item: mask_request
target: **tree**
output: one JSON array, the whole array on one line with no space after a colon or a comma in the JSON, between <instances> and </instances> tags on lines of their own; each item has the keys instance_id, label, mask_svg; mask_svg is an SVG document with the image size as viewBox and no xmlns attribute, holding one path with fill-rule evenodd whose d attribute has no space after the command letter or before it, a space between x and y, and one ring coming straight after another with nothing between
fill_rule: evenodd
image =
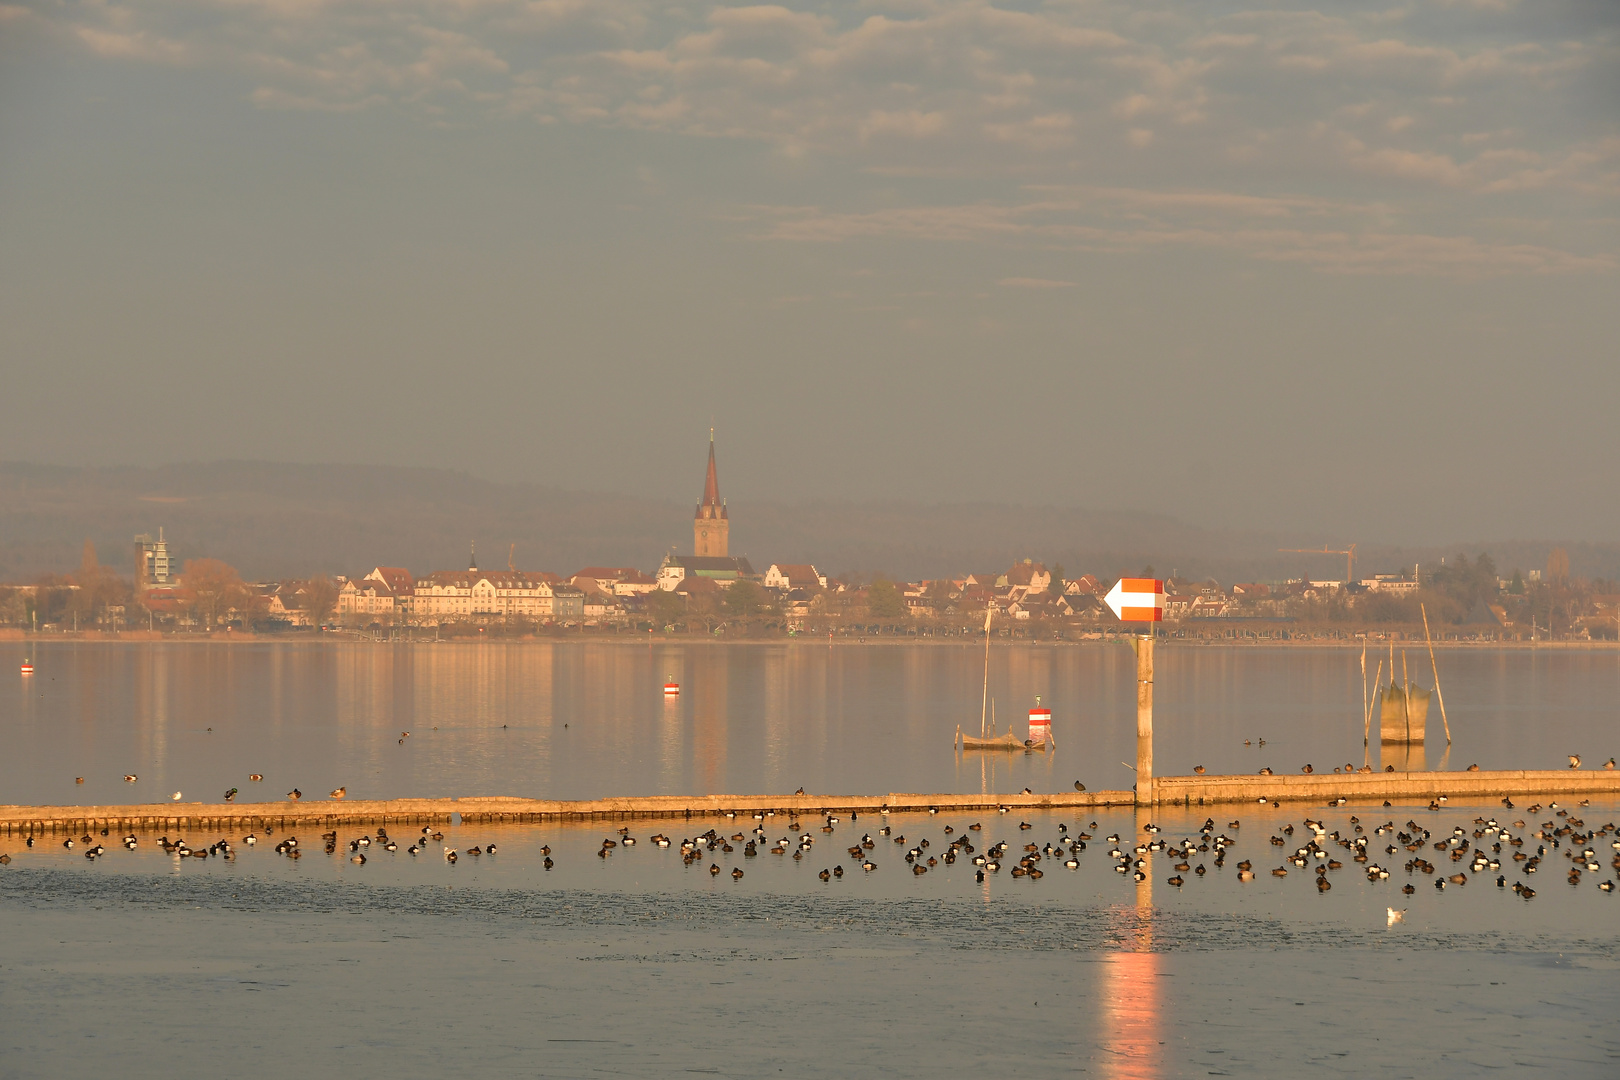
<instances>
[{"instance_id":1,"label":"tree","mask_svg":"<svg viewBox=\"0 0 1620 1080\"><path fill-rule=\"evenodd\" d=\"M195 613L200 614L204 627L212 627L221 615L232 609L245 610L250 606L250 593L235 568L218 559L204 558L186 561L180 578L189 603Z\"/></svg>"},{"instance_id":2,"label":"tree","mask_svg":"<svg viewBox=\"0 0 1620 1080\"><path fill-rule=\"evenodd\" d=\"M867 593L868 614L875 618L902 618L908 613L904 597L894 583L879 577L870 586Z\"/></svg>"},{"instance_id":3,"label":"tree","mask_svg":"<svg viewBox=\"0 0 1620 1080\"><path fill-rule=\"evenodd\" d=\"M738 579L726 591L724 603L727 611L733 615L744 616L758 614L768 609L770 605L769 599L762 588L754 582L744 579Z\"/></svg>"},{"instance_id":4,"label":"tree","mask_svg":"<svg viewBox=\"0 0 1620 1080\"><path fill-rule=\"evenodd\" d=\"M1064 593L1066 584L1064 567L1060 564L1054 564L1051 570L1051 581L1048 589L1053 595L1060 596Z\"/></svg>"},{"instance_id":5,"label":"tree","mask_svg":"<svg viewBox=\"0 0 1620 1080\"><path fill-rule=\"evenodd\" d=\"M1521 571L1515 567L1508 590L1509 593L1519 597L1525 593L1525 586Z\"/></svg>"},{"instance_id":6,"label":"tree","mask_svg":"<svg viewBox=\"0 0 1620 1080\"><path fill-rule=\"evenodd\" d=\"M645 601L646 609L657 627L662 627L674 624L685 613L686 607L685 599L673 592L659 589L648 594Z\"/></svg>"},{"instance_id":7,"label":"tree","mask_svg":"<svg viewBox=\"0 0 1620 1080\"><path fill-rule=\"evenodd\" d=\"M328 575L315 575L310 578L303 589L303 607L312 625L319 627L325 624L335 605L338 597L338 586Z\"/></svg>"}]
</instances>

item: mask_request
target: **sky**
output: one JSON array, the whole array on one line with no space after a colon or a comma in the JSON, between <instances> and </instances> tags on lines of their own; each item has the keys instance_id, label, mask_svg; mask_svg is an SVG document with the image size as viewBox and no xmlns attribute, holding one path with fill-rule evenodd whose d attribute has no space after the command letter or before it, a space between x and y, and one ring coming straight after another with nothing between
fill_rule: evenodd
<instances>
[{"instance_id":1,"label":"sky","mask_svg":"<svg viewBox=\"0 0 1620 1080\"><path fill-rule=\"evenodd\" d=\"M697 501L711 424L727 500L980 501L1158 511L1210 527L1280 529L1362 544L1547 537L1612 540L1620 529L1613 479L1620 451L1620 9L1606 0L1455 0L1302 4L882 0L763 6L584 0L0 0L0 459L95 465L243 459L446 466L494 479Z\"/></svg>"}]
</instances>

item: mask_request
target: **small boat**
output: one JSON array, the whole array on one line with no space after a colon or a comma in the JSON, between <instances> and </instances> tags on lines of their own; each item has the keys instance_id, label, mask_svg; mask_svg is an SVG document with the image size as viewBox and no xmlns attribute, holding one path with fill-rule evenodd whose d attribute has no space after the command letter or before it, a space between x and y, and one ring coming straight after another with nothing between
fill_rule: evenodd
<instances>
[{"instance_id":1,"label":"small boat","mask_svg":"<svg viewBox=\"0 0 1620 1080\"><path fill-rule=\"evenodd\" d=\"M991 622L993 613L993 609L986 612L984 678L981 708L981 729L979 737L963 733L959 725L952 743L963 751L1012 751L1045 750L1050 739L1050 710L1042 709L1037 697L1037 707L1030 712L1030 738L1021 739L1011 731L997 734L993 700L988 699L988 672Z\"/></svg>"},{"instance_id":2,"label":"small boat","mask_svg":"<svg viewBox=\"0 0 1620 1080\"><path fill-rule=\"evenodd\" d=\"M1021 751L1029 749L1025 742L1020 740L1011 732L1005 732L998 736L977 737L969 735L961 735L960 741L962 750L988 750Z\"/></svg>"}]
</instances>

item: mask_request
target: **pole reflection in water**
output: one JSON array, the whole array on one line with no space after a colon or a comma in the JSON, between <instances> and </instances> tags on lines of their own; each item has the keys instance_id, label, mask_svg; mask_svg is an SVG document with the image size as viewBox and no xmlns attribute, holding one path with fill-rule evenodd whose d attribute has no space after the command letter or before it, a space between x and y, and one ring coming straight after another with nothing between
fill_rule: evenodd
<instances>
[{"instance_id":1,"label":"pole reflection in water","mask_svg":"<svg viewBox=\"0 0 1620 1080\"><path fill-rule=\"evenodd\" d=\"M1140 855L1146 878L1136 885L1133 935L1127 950L1107 956L1102 962L1103 996L1107 1004L1099 1061L1105 1076L1126 1080L1160 1077L1163 1060L1158 1036L1161 1026L1160 954L1153 949L1153 851ZM1156 835L1147 831L1152 816L1148 807L1138 807L1135 814L1133 847L1152 843Z\"/></svg>"},{"instance_id":2,"label":"pole reflection in water","mask_svg":"<svg viewBox=\"0 0 1620 1080\"><path fill-rule=\"evenodd\" d=\"M1151 950L1109 954L1101 963L1103 994L1106 1004L1100 1054L1097 1059L1102 1075L1117 1080L1148 1080L1162 1075L1163 1058L1159 1037L1161 1026L1160 954Z\"/></svg>"}]
</instances>

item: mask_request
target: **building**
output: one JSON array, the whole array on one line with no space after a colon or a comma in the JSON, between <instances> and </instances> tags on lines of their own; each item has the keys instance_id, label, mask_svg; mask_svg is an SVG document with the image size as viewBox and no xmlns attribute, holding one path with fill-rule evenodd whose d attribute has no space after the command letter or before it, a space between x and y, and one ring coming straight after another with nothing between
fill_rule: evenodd
<instances>
[{"instance_id":1,"label":"building","mask_svg":"<svg viewBox=\"0 0 1620 1080\"><path fill-rule=\"evenodd\" d=\"M711 438L704 491L694 517L694 555L706 558L712 557L723 558L729 554L729 518L726 505L720 498L718 491L713 429L711 427Z\"/></svg>"},{"instance_id":2,"label":"building","mask_svg":"<svg viewBox=\"0 0 1620 1080\"><path fill-rule=\"evenodd\" d=\"M1047 591L1051 584L1051 573L1041 564L1027 558L1011 567L1004 575L998 575L997 586L1021 590L1019 597Z\"/></svg>"},{"instance_id":3,"label":"building","mask_svg":"<svg viewBox=\"0 0 1620 1080\"><path fill-rule=\"evenodd\" d=\"M173 583L170 560L162 528L155 542L148 534L141 534L134 537L136 589L140 590L154 586L167 586Z\"/></svg>"},{"instance_id":4,"label":"building","mask_svg":"<svg viewBox=\"0 0 1620 1080\"><path fill-rule=\"evenodd\" d=\"M386 582L368 575L364 578L343 580L336 599L336 614L346 623L366 624L378 621L391 621L397 609L396 595Z\"/></svg>"},{"instance_id":5,"label":"building","mask_svg":"<svg viewBox=\"0 0 1620 1080\"><path fill-rule=\"evenodd\" d=\"M620 597L646 594L658 588L656 579L634 568L622 567L585 567L570 578L570 583L588 592L598 591L607 595Z\"/></svg>"},{"instance_id":6,"label":"building","mask_svg":"<svg viewBox=\"0 0 1620 1080\"><path fill-rule=\"evenodd\" d=\"M708 579L718 586L726 587L738 580L756 576L747 558L735 558L727 556L683 556L674 554L665 557L657 572L656 578L658 587L665 591L674 591L688 578L699 577Z\"/></svg>"},{"instance_id":7,"label":"building","mask_svg":"<svg viewBox=\"0 0 1620 1080\"><path fill-rule=\"evenodd\" d=\"M474 560L466 571L437 571L415 581L408 613L413 624L436 625L451 622L484 620L550 622L583 618L584 591L564 583L558 575L548 572L516 571L481 571Z\"/></svg>"},{"instance_id":8,"label":"building","mask_svg":"<svg viewBox=\"0 0 1620 1080\"><path fill-rule=\"evenodd\" d=\"M827 580L812 564L772 564L767 571L762 582L765 587L775 589L792 589L825 588Z\"/></svg>"}]
</instances>

